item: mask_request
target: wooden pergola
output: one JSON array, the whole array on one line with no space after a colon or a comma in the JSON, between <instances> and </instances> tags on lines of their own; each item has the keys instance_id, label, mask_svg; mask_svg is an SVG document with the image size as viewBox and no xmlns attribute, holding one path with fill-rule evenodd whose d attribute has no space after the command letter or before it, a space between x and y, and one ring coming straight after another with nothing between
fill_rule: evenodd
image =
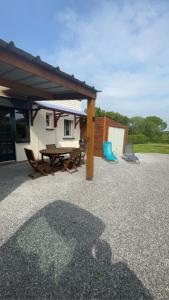
<instances>
[{"instance_id":1,"label":"wooden pergola","mask_svg":"<svg viewBox=\"0 0 169 300\"><path fill-rule=\"evenodd\" d=\"M67 100L76 99L80 100L85 99L87 100L87 151L86 174L86 179L92 180L94 173L94 125L95 103L97 94L97 90L93 87L88 86L86 83L76 79L73 75L69 75L58 68L60 67L54 67L41 60L39 56L36 57L16 47L13 42L8 43L0 39L0 85L8 88L18 95L20 99L32 101L43 100Z\"/></svg>"}]
</instances>

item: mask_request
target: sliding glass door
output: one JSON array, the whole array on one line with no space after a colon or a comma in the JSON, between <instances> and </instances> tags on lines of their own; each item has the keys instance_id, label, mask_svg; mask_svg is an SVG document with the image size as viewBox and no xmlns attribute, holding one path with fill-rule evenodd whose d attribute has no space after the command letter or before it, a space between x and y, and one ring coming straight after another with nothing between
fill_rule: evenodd
<instances>
[{"instance_id":1,"label":"sliding glass door","mask_svg":"<svg viewBox=\"0 0 169 300\"><path fill-rule=\"evenodd\" d=\"M15 139L14 120L14 110L7 108L0 107L0 162L4 161L15 160Z\"/></svg>"}]
</instances>

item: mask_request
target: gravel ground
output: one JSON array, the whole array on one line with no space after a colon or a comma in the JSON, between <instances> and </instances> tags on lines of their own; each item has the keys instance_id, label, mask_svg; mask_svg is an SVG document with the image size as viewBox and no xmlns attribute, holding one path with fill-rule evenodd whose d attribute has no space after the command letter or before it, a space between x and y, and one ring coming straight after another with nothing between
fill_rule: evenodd
<instances>
[{"instance_id":1,"label":"gravel ground","mask_svg":"<svg viewBox=\"0 0 169 300\"><path fill-rule=\"evenodd\" d=\"M58 172L53 176L42 177L35 180L28 179L27 175L30 171L28 164L24 163L2 166L0 168L0 299L123 299L169 299L169 186L168 182L169 172L169 155L151 154L139 154L141 165L134 165L121 160L119 164L111 164L99 158L95 158L95 179L91 182L85 180L85 166L79 169L79 172L72 174Z\"/></svg>"}]
</instances>

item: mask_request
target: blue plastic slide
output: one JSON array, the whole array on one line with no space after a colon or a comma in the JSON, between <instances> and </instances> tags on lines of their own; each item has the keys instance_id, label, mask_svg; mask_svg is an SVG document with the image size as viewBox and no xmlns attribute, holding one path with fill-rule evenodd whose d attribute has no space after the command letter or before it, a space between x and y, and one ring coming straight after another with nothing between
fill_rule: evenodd
<instances>
[{"instance_id":1,"label":"blue plastic slide","mask_svg":"<svg viewBox=\"0 0 169 300\"><path fill-rule=\"evenodd\" d=\"M106 160L111 161L115 161L117 162L118 160L116 156L112 151L112 143L107 141L106 140L103 144L103 148L104 156L106 159Z\"/></svg>"}]
</instances>

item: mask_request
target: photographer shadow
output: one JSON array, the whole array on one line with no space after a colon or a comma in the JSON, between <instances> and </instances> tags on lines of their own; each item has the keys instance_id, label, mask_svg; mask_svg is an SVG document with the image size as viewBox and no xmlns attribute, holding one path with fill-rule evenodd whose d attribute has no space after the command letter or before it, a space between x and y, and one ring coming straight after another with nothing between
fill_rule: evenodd
<instances>
[{"instance_id":1,"label":"photographer shadow","mask_svg":"<svg viewBox=\"0 0 169 300\"><path fill-rule=\"evenodd\" d=\"M62 201L56 201L44 208L26 222L0 249L0 294L3 299L9 298L16 299L99 299L153 299L149 292L137 277L133 271L131 271L125 262L112 263L112 252L109 245L106 241L99 239L105 228L104 224L100 219L89 212L73 204Z\"/></svg>"}]
</instances>

